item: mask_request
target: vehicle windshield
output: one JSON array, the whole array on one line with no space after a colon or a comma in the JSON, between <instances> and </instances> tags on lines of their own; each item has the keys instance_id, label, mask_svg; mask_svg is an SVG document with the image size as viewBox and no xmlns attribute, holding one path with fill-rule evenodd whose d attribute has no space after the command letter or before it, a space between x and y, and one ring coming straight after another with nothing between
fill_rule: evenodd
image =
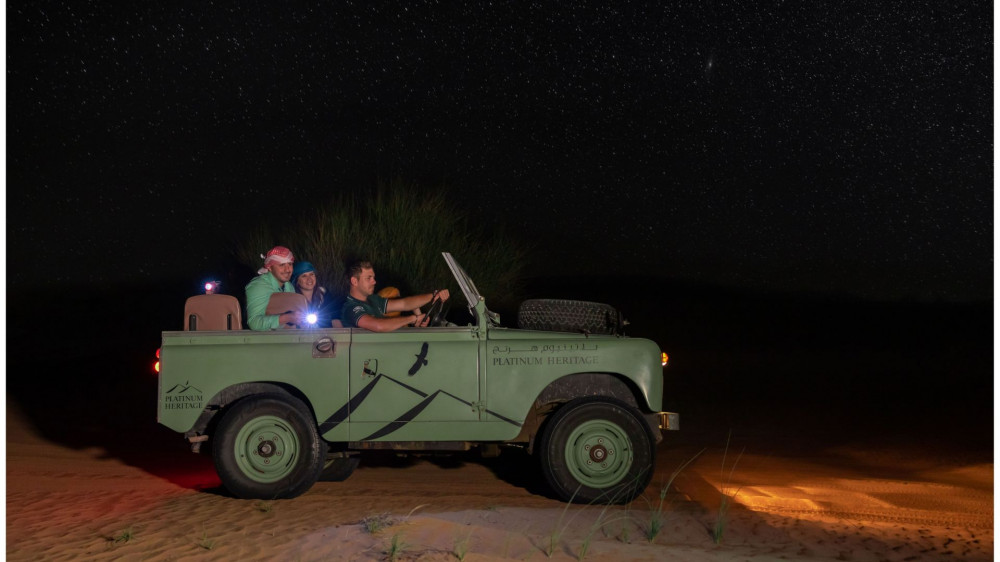
<instances>
[{"instance_id":1,"label":"vehicle windshield","mask_svg":"<svg viewBox=\"0 0 1000 562\"><path fill-rule=\"evenodd\" d=\"M471 314L476 317L475 309L477 305L481 300L485 300L470 277L449 252L442 253L452 273L463 293L467 301L468 307ZM499 325L499 316L487 309L486 316L493 325Z\"/></svg>"}]
</instances>

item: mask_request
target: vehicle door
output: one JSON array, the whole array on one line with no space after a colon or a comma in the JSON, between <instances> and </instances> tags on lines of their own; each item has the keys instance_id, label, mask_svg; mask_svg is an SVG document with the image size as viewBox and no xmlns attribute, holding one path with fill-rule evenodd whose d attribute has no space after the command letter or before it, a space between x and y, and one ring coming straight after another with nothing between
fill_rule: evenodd
<instances>
[{"instance_id":1,"label":"vehicle door","mask_svg":"<svg viewBox=\"0 0 1000 562\"><path fill-rule=\"evenodd\" d=\"M463 428L480 419L479 350L480 341L473 327L435 327L431 328L405 328L389 333L376 333L361 329L352 329L350 387L350 435L352 441L378 440L387 441L439 441L462 440Z\"/></svg>"}]
</instances>

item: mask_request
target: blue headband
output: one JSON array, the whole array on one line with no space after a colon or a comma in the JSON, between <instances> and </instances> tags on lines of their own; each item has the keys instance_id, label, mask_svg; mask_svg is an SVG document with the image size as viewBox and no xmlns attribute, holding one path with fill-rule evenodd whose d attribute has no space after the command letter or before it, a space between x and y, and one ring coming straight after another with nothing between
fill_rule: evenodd
<instances>
[{"instance_id":1,"label":"blue headband","mask_svg":"<svg viewBox=\"0 0 1000 562\"><path fill-rule=\"evenodd\" d=\"M297 278L301 275L305 273L311 272L315 273L315 268L310 262L306 261L298 261L294 263L293 269L293 273L292 282L294 283Z\"/></svg>"}]
</instances>

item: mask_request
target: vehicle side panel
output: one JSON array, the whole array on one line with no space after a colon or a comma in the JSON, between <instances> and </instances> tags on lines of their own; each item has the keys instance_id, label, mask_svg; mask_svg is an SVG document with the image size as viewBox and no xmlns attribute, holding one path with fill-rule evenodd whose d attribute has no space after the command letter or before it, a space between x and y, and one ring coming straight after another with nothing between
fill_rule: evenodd
<instances>
[{"instance_id":1,"label":"vehicle side panel","mask_svg":"<svg viewBox=\"0 0 1000 562\"><path fill-rule=\"evenodd\" d=\"M404 328L388 334L354 330L351 351L350 392L351 396L350 431L351 441L435 441L472 438L479 434L478 423L480 419L479 356L478 352L480 340L475 331L469 328Z\"/></svg>"},{"instance_id":2,"label":"vehicle side panel","mask_svg":"<svg viewBox=\"0 0 1000 562\"><path fill-rule=\"evenodd\" d=\"M343 406L349 391L349 360L350 330L332 330L256 332L250 331L207 332L164 332L161 349L160 393L158 399L158 421L177 432L185 432L191 429L202 411L220 391L236 384L248 382L273 382L293 387L307 397L317 418L321 420L331 417ZM316 344L325 339L333 340L333 348L324 353L316 350ZM345 424L341 430L329 434L328 438L347 440L347 428Z\"/></svg>"},{"instance_id":3,"label":"vehicle side panel","mask_svg":"<svg viewBox=\"0 0 1000 562\"><path fill-rule=\"evenodd\" d=\"M641 407L653 412L659 411L662 406L663 379L660 352L656 344L649 340L606 336L584 336L570 333L492 329L487 343L485 369L487 373L484 398L490 410L523 423L534 400L547 385L562 377L578 373L605 373L621 375L634 383L640 394L637 399Z\"/></svg>"},{"instance_id":4,"label":"vehicle side panel","mask_svg":"<svg viewBox=\"0 0 1000 562\"><path fill-rule=\"evenodd\" d=\"M637 390L640 407L659 412L662 401L662 373L657 346L650 340L553 332L541 332L490 328L484 341L483 330L472 328L410 328L383 335L358 329L275 332L163 332L158 421L179 432L189 431L214 395L233 385L249 382L275 382L298 390L311 405L322 437L329 441L498 441L516 438L538 395L555 380L578 373L611 373L631 380ZM333 351L322 354L317 345L325 340L333 340Z\"/></svg>"}]
</instances>

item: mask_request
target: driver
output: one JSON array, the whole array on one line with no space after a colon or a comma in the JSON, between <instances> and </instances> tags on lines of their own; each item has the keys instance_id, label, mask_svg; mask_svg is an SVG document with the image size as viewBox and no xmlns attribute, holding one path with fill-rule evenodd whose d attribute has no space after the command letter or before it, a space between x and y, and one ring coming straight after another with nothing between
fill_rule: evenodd
<instances>
[{"instance_id":1,"label":"driver","mask_svg":"<svg viewBox=\"0 0 1000 562\"><path fill-rule=\"evenodd\" d=\"M444 302L450 297L447 289L436 290L430 293L401 298L387 299L375 293L376 282L372 264L367 261L353 263L346 271L350 287L348 295L342 309L341 317L345 327L358 327L377 332L389 332L408 325L420 326L426 319L426 315L419 312L419 307L439 299ZM387 312L414 311L414 315L386 317Z\"/></svg>"}]
</instances>

